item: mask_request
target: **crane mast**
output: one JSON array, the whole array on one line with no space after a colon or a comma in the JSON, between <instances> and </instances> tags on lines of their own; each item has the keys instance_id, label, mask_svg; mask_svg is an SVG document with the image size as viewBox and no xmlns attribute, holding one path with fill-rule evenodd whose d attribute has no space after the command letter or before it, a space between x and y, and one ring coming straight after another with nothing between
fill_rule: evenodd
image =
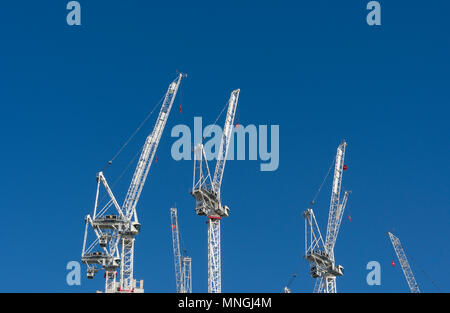
<instances>
[{"instance_id":1,"label":"crane mast","mask_svg":"<svg viewBox=\"0 0 450 313\"><path fill-rule=\"evenodd\" d=\"M190 257L186 256L182 256L180 249L180 236L179 231L177 209L172 207L170 210L171 219L172 237L173 245L174 263L175 267L176 287L177 293L192 293L192 284L191 265L192 261Z\"/></svg>"},{"instance_id":2,"label":"crane mast","mask_svg":"<svg viewBox=\"0 0 450 313\"><path fill-rule=\"evenodd\" d=\"M412 293L420 293L420 290L412 271L401 243L399 239L394 235L390 232L388 232L388 234L395 251L402 268L404 275L406 279L411 292Z\"/></svg>"},{"instance_id":3,"label":"crane mast","mask_svg":"<svg viewBox=\"0 0 450 313\"><path fill-rule=\"evenodd\" d=\"M334 249L342 220L348 197L350 192L346 191L341 202L340 199L346 145L345 141L338 146L336 155L329 214L326 237L324 241L319 228L312 208L308 208L303 214L305 221L305 257L310 264L310 274L315 280L314 292L336 293L336 277L343 275L344 268L340 265L335 265L334 253Z\"/></svg>"},{"instance_id":4,"label":"crane mast","mask_svg":"<svg viewBox=\"0 0 450 313\"><path fill-rule=\"evenodd\" d=\"M221 293L221 259L220 224L221 218L229 216L229 208L221 203L220 191L228 150L232 135L234 119L240 91L240 89L235 89L231 94L228 103L228 107L216 164L214 175L212 179L209 169L204 149L202 144L198 144L194 149L194 173L192 194L196 200L196 213L200 216L208 216L208 293Z\"/></svg>"},{"instance_id":5,"label":"crane mast","mask_svg":"<svg viewBox=\"0 0 450 313\"><path fill-rule=\"evenodd\" d=\"M105 270L105 292L143 292L143 280L138 285L133 277L134 247L135 235L139 234L140 228L136 211L136 207L154 157L182 78L187 76L180 73L170 85L165 95L156 123L152 132L147 138L144 145L135 171L122 206L119 205L107 182L103 172L99 172L97 176L97 189L93 216L88 215L85 220L86 224L82 254L82 262L87 265L87 272L88 278L92 278L101 267ZM100 188L104 188L109 199L105 206L100 208L99 198ZM87 235L90 228L94 231L96 238L91 244L87 246ZM120 268L120 281L116 281L118 268Z\"/></svg>"}]
</instances>

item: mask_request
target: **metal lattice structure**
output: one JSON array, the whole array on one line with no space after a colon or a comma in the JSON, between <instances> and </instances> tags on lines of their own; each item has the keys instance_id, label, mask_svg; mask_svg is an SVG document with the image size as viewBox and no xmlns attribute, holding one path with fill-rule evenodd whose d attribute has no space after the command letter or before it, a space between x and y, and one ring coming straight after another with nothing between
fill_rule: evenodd
<instances>
[{"instance_id":1,"label":"metal lattice structure","mask_svg":"<svg viewBox=\"0 0 450 313\"><path fill-rule=\"evenodd\" d=\"M329 214L327 227L326 240L324 241L313 211L310 207L303 214L305 221L305 257L310 265L310 274L315 280L314 292L336 293L336 277L344 275L344 268L340 265L335 265L334 249L342 220L343 215L347 202L349 192L345 192L341 202L340 198L345 155L346 141L338 146L335 161L335 165L330 204Z\"/></svg>"},{"instance_id":2,"label":"metal lattice structure","mask_svg":"<svg viewBox=\"0 0 450 313\"><path fill-rule=\"evenodd\" d=\"M172 238L173 245L174 263L175 269L176 287L177 293L192 293L192 282L191 265L192 261L190 257L186 256L182 256L180 248L180 238L178 221L177 208L171 208L170 211L171 218Z\"/></svg>"},{"instance_id":3,"label":"metal lattice structure","mask_svg":"<svg viewBox=\"0 0 450 313\"><path fill-rule=\"evenodd\" d=\"M183 258L183 264L182 268L183 272L183 289L184 293L192 293L192 260L190 257L186 256L184 257Z\"/></svg>"},{"instance_id":4,"label":"metal lattice structure","mask_svg":"<svg viewBox=\"0 0 450 313\"><path fill-rule=\"evenodd\" d=\"M401 266L411 292L412 293L420 293L420 290L412 271L401 243L399 239L394 235L390 232L388 232L389 237L391 241L397 256Z\"/></svg>"},{"instance_id":5,"label":"metal lattice structure","mask_svg":"<svg viewBox=\"0 0 450 313\"><path fill-rule=\"evenodd\" d=\"M191 193L196 200L196 206L195 210L198 216L208 216L208 293L221 293L221 259L220 236L220 224L222 217L229 217L229 207L222 205L220 191L229 145L231 141L233 126L240 90L238 89L232 92L228 102L228 107L216 164L214 175L212 179L209 169L208 164L203 145L199 143L194 149L194 168L193 187Z\"/></svg>"},{"instance_id":6,"label":"metal lattice structure","mask_svg":"<svg viewBox=\"0 0 450 313\"><path fill-rule=\"evenodd\" d=\"M82 263L86 264L88 278L92 278L99 269L105 269L105 292L109 293L114 292L143 292L143 281L138 282L133 278L134 264L134 246L135 236L139 233L141 226L138 220L136 207L146 180L160 140L182 79L186 75L180 73L174 81L170 84L163 100L157 120L153 130L146 140L143 148L129 188L122 206L119 205L102 172L97 175L97 189L93 216L87 215L82 254ZM105 206L99 209L99 192L102 185L105 189L109 199ZM87 247L87 235L90 228L94 231L96 239ZM117 272L120 268L120 277L117 283Z\"/></svg>"}]
</instances>

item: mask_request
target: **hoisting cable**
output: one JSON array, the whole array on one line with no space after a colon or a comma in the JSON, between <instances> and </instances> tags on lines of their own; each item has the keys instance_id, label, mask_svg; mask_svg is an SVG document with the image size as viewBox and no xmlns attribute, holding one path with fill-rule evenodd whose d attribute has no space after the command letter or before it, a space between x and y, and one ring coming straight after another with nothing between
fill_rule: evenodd
<instances>
[{"instance_id":1,"label":"hoisting cable","mask_svg":"<svg viewBox=\"0 0 450 313\"><path fill-rule=\"evenodd\" d=\"M102 170L102 171L106 170L119 155L135 136L147 121L161 103L163 100L165 96L163 96L160 100L154 107L151 111L140 124L132 134L121 147L116 153L111 160L106 163Z\"/></svg>"},{"instance_id":2,"label":"hoisting cable","mask_svg":"<svg viewBox=\"0 0 450 313\"><path fill-rule=\"evenodd\" d=\"M225 110L226 106L227 108L228 102L228 100L223 107L222 111L220 113L216 119L213 124L214 125L216 124L218 120L221 116Z\"/></svg>"},{"instance_id":3,"label":"hoisting cable","mask_svg":"<svg viewBox=\"0 0 450 313\"><path fill-rule=\"evenodd\" d=\"M138 156L141 152L141 150L138 150L134 156L129 162L127 165L118 177L113 183L111 186L111 188L115 188L114 187L121 179L127 171L129 168L134 162L137 158Z\"/></svg>"},{"instance_id":4,"label":"hoisting cable","mask_svg":"<svg viewBox=\"0 0 450 313\"><path fill-rule=\"evenodd\" d=\"M144 125L164 99L167 93L165 93L158 102L131 135L115 154L112 159L105 164L102 170L103 173L113 162L121 153L130 142L136 135ZM136 159L141 152L141 148L140 150L139 148L135 155L130 161L122 172L119 176L113 183L110 188L112 188L118 183L127 171L131 165ZM98 203L101 204L104 200L106 197L106 193Z\"/></svg>"},{"instance_id":5,"label":"hoisting cable","mask_svg":"<svg viewBox=\"0 0 450 313\"><path fill-rule=\"evenodd\" d=\"M427 278L439 292L443 293L443 290L437 286L437 285L433 279L424 271L411 255L409 255L409 256L414 263L415 266L419 268L419 269Z\"/></svg>"},{"instance_id":6,"label":"hoisting cable","mask_svg":"<svg viewBox=\"0 0 450 313\"><path fill-rule=\"evenodd\" d=\"M164 95L140 124L132 134L121 147L116 153L111 160L106 163L102 170L103 173L120 154L124 149L136 135L143 126L161 103L163 100L165 96ZM134 162L141 151L139 148L136 153L119 176L113 183L110 188L113 188L119 182L131 165ZM99 204L103 203L103 201L106 197L105 193L101 199L100 198Z\"/></svg>"},{"instance_id":7,"label":"hoisting cable","mask_svg":"<svg viewBox=\"0 0 450 313\"><path fill-rule=\"evenodd\" d=\"M181 234L180 230L179 232L179 236L181 243L181 248L183 252L184 256L188 256L188 250L184 242L183 237Z\"/></svg>"},{"instance_id":8,"label":"hoisting cable","mask_svg":"<svg viewBox=\"0 0 450 313\"><path fill-rule=\"evenodd\" d=\"M228 104L228 101L227 101L224 106L222 110L219 115L218 115L216 119L212 125L216 125L217 122L223 113ZM202 143L204 139L205 139L202 135Z\"/></svg>"},{"instance_id":9,"label":"hoisting cable","mask_svg":"<svg viewBox=\"0 0 450 313\"><path fill-rule=\"evenodd\" d=\"M335 161L335 158L333 158L333 161L332 161L327 173L323 180L321 184L312 201L311 200L311 205L314 205L315 201L317 198L324 184L330 173L332 168Z\"/></svg>"}]
</instances>

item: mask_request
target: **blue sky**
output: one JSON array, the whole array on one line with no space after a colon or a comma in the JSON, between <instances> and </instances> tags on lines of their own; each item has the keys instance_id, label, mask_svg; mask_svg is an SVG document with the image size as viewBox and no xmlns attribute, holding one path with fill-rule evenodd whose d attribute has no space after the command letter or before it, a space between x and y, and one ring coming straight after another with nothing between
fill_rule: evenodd
<instances>
[{"instance_id":1,"label":"blue sky","mask_svg":"<svg viewBox=\"0 0 450 313\"><path fill-rule=\"evenodd\" d=\"M335 251L337 262L345 267L345 275L337 281L339 292L408 292L408 287L399 266L391 267L395 255L386 233L392 229L403 242L422 291L437 292L427 275L443 290L449 290L449 165L449 43L447 15L450 5L443 1L382 1L382 25L376 28L366 25L366 1L191 1L82 1L82 27L69 27L66 23L66 1L3 2L0 8L0 88L2 148L0 189L2 194L0 233L2 248L2 291L91 292L103 288L102 275L89 282L83 273L81 286L66 285L66 263L80 258L85 215L92 211L95 193L95 176L159 100L178 69L188 73L168 122L138 208L143 228L136 241L135 278L144 279L146 292L171 292L175 291L169 208L177 203L183 239L193 260L193 291L207 292L206 221L194 214L194 199L190 195L193 161L174 161L170 155L170 130L177 124L193 125L194 116L203 116L204 123L213 122L233 89L240 88L239 124L280 124L280 166L276 172L259 172L259 161L228 161L222 188L222 199L231 209L231 216L222 222L222 288L224 292L280 292L293 273L300 272L291 287L294 292L311 292L314 286L304 259L304 222L301 215L316 192L342 139L348 141L344 187L353 191L347 207L353 221L344 218ZM150 121L105 174L112 182L142 144L155 119ZM318 199L315 212L323 232L325 232L331 186L329 179ZM374 259L382 265L381 286L367 286L365 265ZM114 191L121 203L131 175L130 171ZM183 114L176 109L182 100Z\"/></svg>"}]
</instances>

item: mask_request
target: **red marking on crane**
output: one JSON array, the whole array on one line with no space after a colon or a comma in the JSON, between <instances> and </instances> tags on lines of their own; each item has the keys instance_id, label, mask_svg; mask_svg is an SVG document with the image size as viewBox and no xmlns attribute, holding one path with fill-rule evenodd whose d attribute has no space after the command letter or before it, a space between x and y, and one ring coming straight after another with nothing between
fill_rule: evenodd
<instances>
[{"instance_id":1,"label":"red marking on crane","mask_svg":"<svg viewBox=\"0 0 450 313\"><path fill-rule=\"evenodd\" d=\"M155 164L157 161L157 156L155 156Z\"/></svg>"},{"instance_id":2,"label":"red marking on crane","mask_svg":"<svg viewBox=\"0 0 450 313\"><path fill-rule=\"evenodd\" d=\"M236 128L239 128L240 124L239 126L239 123L236 123Z\"/></svg>"},{"instance_id":3,"label":"red marking on crane","mask_svg":"<svg viewBox=\"0 0 450 313\"><path fill-rule=\"evenodd\" d=\"M344 164L343 169L345 172L348 168L348 166Z\"/></svg>"},{"instance_id":4,"label":"red marking on crane","mask_svg":"<svg viewBox=\"0 0 450 313\"><path fill-rule=\"evenodd\" d=\"M175 227L175 225L173 224L171 224L171 228L174 229Z\"/></svg>"},{"instance_id":5,"label":"red marking on crane","mask_svg":"<svg viewBox=\"0 0 450 313\"><path fill-rule=\"evenodd\" d=\"M349 222L351 222L351 216L349 214L348 217Z\"/></svg>"},{"instance_id":6,"label":"red marking on crane","mask_svg":"<svg viewBox=\"0 0 450 313\"><path fill-rule=\"evenodd\" d=\"M180 114L182 113L182 108L181 104L179 108Z\"/></svg>"},{"instance_id":7,"label":"red marking on crane","mask_svg":"<svg viewBox=\"0 0 450 313\"><path fill-rule=\"evenodd\" d=\"M209 219L216 219L220 220L222 218L218 216L209 216Z\"/></svg>"},{"instance_id":8,"label":"red marking on crane","mask_svg":"<svg viewBox=\"0 0 450 313\"><path fill-rule=\"evenodd\" d=\"M395 265L396 265L394 261L392 261L392 266L395 267Z\"/></svg>"}]
</instances>

